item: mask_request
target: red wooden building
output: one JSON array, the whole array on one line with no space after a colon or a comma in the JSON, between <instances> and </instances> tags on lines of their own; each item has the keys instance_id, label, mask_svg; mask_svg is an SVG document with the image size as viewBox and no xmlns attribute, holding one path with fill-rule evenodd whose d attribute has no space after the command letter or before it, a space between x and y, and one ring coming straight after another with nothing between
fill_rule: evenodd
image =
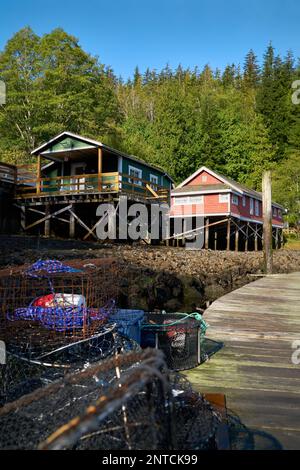
<instances>
[{"instance_id":1,"label":"red wooden building","mask_svg":"<svg viewBox=\"0 0 300 470\"><path fill-rule=\"evenodd\" d=\"M195 221L197 216L204 217L205 247L213 249L257 250L262 248L263 221L262 206L262 194L246 187L208 168L203 166L171 191L171 229L176 234L180 233L177 226L174 230L174 222L176 218L191 218ZM284 207L274 202L272 206L273 216L273 231L274 247L279 248L282 243L283 215ZM185 224L183 219L182 232L185 233Z\"/></svg>"}]
</instances>

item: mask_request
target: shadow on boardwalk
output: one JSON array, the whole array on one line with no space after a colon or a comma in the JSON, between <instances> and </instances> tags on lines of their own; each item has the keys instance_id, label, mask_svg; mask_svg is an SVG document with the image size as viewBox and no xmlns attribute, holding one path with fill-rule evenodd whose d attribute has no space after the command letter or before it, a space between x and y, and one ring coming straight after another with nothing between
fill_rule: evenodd
<instances>
[{"instance_id":1,"label":"shadow on boardwalk","mask_svg":"<svg viewBox=\"0 0 300 470\"><path fill-rule=\"evenodd\" d=\"M258 429L249 429L244 425L238 415L231 410L227 410L227 415L231 450L280 450L283 448L280 442L275 437L270 434ZM202 356L204 360L208 360L215 354L223 349L224 343L205 338L202 344Z\"/></svg>"}]
</instances>

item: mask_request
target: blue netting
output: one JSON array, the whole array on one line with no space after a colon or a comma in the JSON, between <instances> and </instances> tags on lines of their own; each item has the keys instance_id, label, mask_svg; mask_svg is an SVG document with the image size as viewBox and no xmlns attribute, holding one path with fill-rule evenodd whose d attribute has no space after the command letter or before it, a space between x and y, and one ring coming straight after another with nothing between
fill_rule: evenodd
<instances>
[{"instance_id":1,"label":"blue netting","mask_svg":"<svg viewBox=\"0 0 300 470\"><path fill-rule=\"evenodd\" d=\"M31 277L39 278L44 277L48 277L47 274L64 273L77 273L82 272L81 270L74 268L64 264L57 260L42 260L40 259L29 267L25 272L25 274ZM46 276L43 276L42 273L46 273Z\"/></svg>"},{"instance_id":2,"label":"blue netting","mask_svg":"<svg viewBox=\"0 0 300 470\"><path fill-rule=\"evenodd\" d=\"M66 265L56 260L38 260L25 271L24 275L38 279L47 279L49 286L49 290L53 296L52 300L55 305L47 306L34 305L38 299L34 299L28 307L16 308L11 315L8 312L6 316L9 321L26 320L39 321L45 328L57 331L66 331L90 325L94 321L105 322L115 309L115 300L111 299L103 306L99 308L91 308L84 305L60 305L57 299L51 278L51 275L61 273L82 273L83 271Z\"/></svg>"}]
</instances>

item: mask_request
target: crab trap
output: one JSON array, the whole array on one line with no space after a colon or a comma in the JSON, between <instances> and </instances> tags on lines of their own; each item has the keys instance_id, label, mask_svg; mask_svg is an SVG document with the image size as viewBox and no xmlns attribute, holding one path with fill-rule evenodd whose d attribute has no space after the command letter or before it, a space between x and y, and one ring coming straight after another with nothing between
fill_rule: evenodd
<instances>
[{"instance_id":1,"label":"crab trap","mask_svg":"<svg viewBox=\"0 0 300 470\"><path fill-rule=\"evenodd\" d=\"M0 408L0 449L37 449L112 450L201 449L215 448L215 438L220 422L219 416L213 409L200 395L193 391L186 381L177 375L169 377L165 366L162 351L147 350L116 356L91 366L79 373L66 375L64 379L53 383Z\"/></svg>"},{"instance_id":2,"label":"crab trap","mask_svg":"<svg viewBox=\"0 0 300 470\"><path fill-rule=\"evenodd\" d=\"M113 259L97 260L95 264L73 263L71 267L54 260L39 261L25 269L4 270L0 274L0 331L1 339L5 341L8 352L30 359L37 359L61 347L96 336L115 309L115 305L118 293L118 265Z\"/></svg>"},{"instance_id":3,"label":"crab trap","mask_svg":"<svg viewBox=\"0 0 300 470\"><path fill-rule=\"evenodd\" d=\"M197 313L190 314L180 313L167 313L163 312L155 313L150 312L146 316L145 322L142 326L142 347L152 347L164 351L166 361L169 368L176 371L194 368L201 363L201 345L207 326L201 315Z\"/></svg>"}]
</instances>

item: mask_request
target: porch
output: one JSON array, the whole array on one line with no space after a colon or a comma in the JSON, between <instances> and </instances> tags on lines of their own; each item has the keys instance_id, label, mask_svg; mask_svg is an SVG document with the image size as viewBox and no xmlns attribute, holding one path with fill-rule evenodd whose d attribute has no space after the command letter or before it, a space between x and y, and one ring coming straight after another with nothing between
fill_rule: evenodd
<instances>
[{"instance_id":1,"label":"porch","mask_svg":"<svg viewBox=\"0 0 300 470\"><path fill-rule=\"evenodd\" d=\"M117 171L113 171L104 173L78 173L72 172L72 174L55 176L40 176L40 172L36 165L23 165L17 167L17 175L16 182L15 199L25 201L46 198L56 198L83 195L89 196L111 194L118 195L122 194L131 196L131 198L144 199L148 202L154 200L157 202L169 202L169 190L165 187L148 180ZM83 168L78 166L75 169Z\"/></svg>"}]
</instances>

